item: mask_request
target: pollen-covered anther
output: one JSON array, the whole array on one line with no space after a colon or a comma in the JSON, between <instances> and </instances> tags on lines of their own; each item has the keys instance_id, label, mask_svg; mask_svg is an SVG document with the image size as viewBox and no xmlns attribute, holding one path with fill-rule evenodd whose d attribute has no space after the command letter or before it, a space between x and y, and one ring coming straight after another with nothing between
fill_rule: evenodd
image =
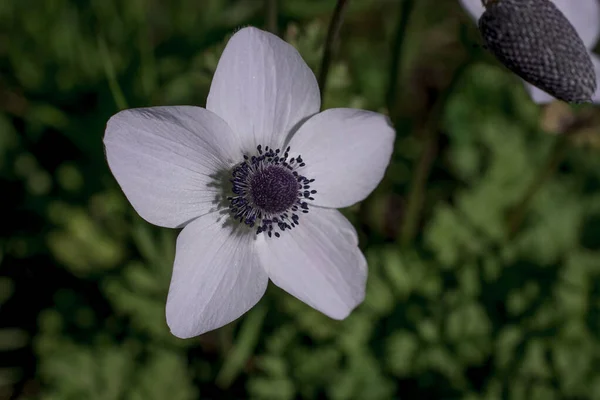
<instances>
[{"instance_id":1,"label":"pollen-covered anther","mask_svg":"<svg viewBox=\"0 0 600 400\"><path fill-rule=\"evenodd\" d=\"M301 156L289 158L289 147L283 152L279 149L272 149L258 145L256 154L251 156L245 155L244 160L233 168L230 181L232 185L231 189L233 196L228 197L230 212L234 219L251 227L257 227L256 234L264 233L271 237L280 237L280 232L296 227L299 223L300 215L309 212L309 206L306 200L314 200L313 196L318 191L310 189L310 184L315 181L302 175L297 171L306 165Z\"/></svg>"}]
</instances>

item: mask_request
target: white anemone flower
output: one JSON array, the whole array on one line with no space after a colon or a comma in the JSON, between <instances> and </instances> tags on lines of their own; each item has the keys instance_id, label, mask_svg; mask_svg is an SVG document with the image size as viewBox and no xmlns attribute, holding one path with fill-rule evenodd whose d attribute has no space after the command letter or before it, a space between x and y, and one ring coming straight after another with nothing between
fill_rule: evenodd
<instances>
[{"instance_id":1,"label":"white anemone flower","mask_svg":"<svg viewBox=\"0 0 600 400\"><path fill-rule=\"evenodd\" d=\"M573 26L581 38L589 52L596 73L598 84L597 89L592 97L593 103L600 103L600 57L592 52L592 50L598 42L600 38L600 0L551 0L555 5L561 11ZM543 104L555 101L554 97L538 88L524 81L527 90L534 101L539 104ZM460 0L460 2L473 18L477 22L485 10L481 0Z\"/></svg>"},{"instance_id":2,"label":"white anemone flower","mask_svg":"<svg viewBox=\"0 0 600 400\"><path fill-rule=\"evenodd\" d=\"M320 93L314 74L293 47L272 34L251 27L237 31L229 41L219 61L205 107L181 106L143 108L120 111L108 121L104 140L109 167L127 198L140 216L150 223L169 228L184 227L178 237L172 277L166 305L166 319L172 333L179 338L189 338L220 327L236 319L253 307L265 293L268 280L333 319L344 319L364 299L367 274L366 261L358 247L357 233L350 223L336 208L347 207L364 199L380 182L391 157L395 133L386 116L368 111L340 108L320 112Z\"/></svg>"}]
</instances>

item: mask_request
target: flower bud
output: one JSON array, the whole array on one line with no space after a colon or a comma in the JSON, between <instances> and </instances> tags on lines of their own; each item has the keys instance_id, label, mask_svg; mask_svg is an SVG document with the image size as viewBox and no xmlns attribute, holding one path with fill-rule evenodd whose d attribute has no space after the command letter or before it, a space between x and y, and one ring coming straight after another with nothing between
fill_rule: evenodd
<instances>
[{"instance_id":1,"label":"flower bud","mask_svg":"<svg viewBox=\"0 0 600 400\"><path fill-rule=\"evenodd\" d=\"M595 71L587 49L575 29L568 20L550 0L484 0L486 10L479 20L479 29L488 48L500 62L523 79L561 100L573 103L590 102L597 85Z\"/></svg>"}]
</instances>

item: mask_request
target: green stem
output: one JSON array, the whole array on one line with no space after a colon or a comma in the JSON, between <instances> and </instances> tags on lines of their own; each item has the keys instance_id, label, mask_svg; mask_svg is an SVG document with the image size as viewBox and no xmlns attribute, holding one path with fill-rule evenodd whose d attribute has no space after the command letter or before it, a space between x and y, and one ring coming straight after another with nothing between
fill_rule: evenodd
<instances>
[{"instance_id":1,"label":"green stem","mask_svg":"<svg viewBox=\"0 0 600 400\"><path fill-rule=\"evenodd\" d=\"M561 133L556 139L550 152L544 164L528 187L518 204L510 213L508 219L508 229L509 237L514 237L521 227L530 206L536 195L543 186L546 181L554 174L565 157L568 146L568 133Z\"/></svg>"},{"instance_id":2,"label":"green stem","mask_svg":"<svg viewBox=\"0 0 600 400\"><path fill-rule=\"evenodd\" d=\"M318 82L321 93L321 100L323 102L330 65L334 55L337 45L339 34L343 21L344 14L349 0L338 0L329 25L328 31L319 74Z\"/></svg>"},{"instance_id":3,"label":"green stem","mask_svg":"<svg viewBox=\"0 0 600 400\"><path fill-rule=\"evenodd\" d=\"M221 369L218 374L215 381L218 387L225 389L231 386L234 381L242 372L248 361L252 356L258 343L267 312L267 308L264 303L260 303L251 310L242 320L241 325L235 344L226 353L226 358Z\"/></svg>"},{"instance_id":4,"label":"green stem","mask_svg":"<svg viewBox=\"0 0 600 400\"><path fill-rule=\"evenodd\" d=\"M396 122L392 115L392 110L395 106L397 99L396 89L400 72L401 58L405 41L405 34L407 29L409 18L414 5L414 0L401 0L398 17L398 22L394 38L394 42L391 51L392 56L390 66L390 72L388 86L388 90L386 94L386 104L391 120ZM371 202L377 197L373 194L360 204L359 214L366 220L367 211ZM377 190L381 190L387 183L387 176L385 176L383 181L379 186Z\"/></svg>"},{"instance_id":5,"label":"green stem","mask_svg":"<svg viewBox=\"0 0 600 400\"><path fill-rule=\"evenodd\" d=\"M388 91L386 95L386 102L388 110L392 115L397 99L397 88L400 71L402 50L404 46L407 28L409 19L415 4L414 0L402 0L399 11L398 23L391 52L392 56L390 67L390 77L388 87Z\"/></svg>"},{"instance_id":6,"label":"green stem","mask_svg":"<svg viewBox=\"0 0 600 400\"><path fill-rule=\"evenodd\" d=\"M411 244L416 236L417 230L425 199L427 181L437 154L438 142L438 131L437 127L426 128L426 126L424 145L411 181L405 216L402 224L400 236L400 244L405 247Z\"/></svg>"},{"instance_id":7,"label":"green stem","mask_svg":"<svg viewBox=\"0 0 600 400\"><path fill-rule=\"evenodd\" d=\"M278 35L278 0L266 0L265 6L266 8L266 26L267 30L275 35Z\"/></svg>"},{"instance_id":8,"label":"green stem","mask_svg":"<svg viewBox=\"0 0 600 400\"><path fill-rule=\"evenodd\" d=\"M426 195L427 181L437 154L440 122L443 116L449 97L467 69L467 63L463 62L456 70L449 85L437 99L430 113L430 117L424 128L424 142L423 149L421 153L411 181L405 214L400 231L399 241L402 247L406 247L413 243L415 237L416 237Z\"/></svg>"},{"instance_id":9,"label":"green stem","mask_svg":"<svg viewBox=\"0 0 600 400\"><path fill-rule=\"evenodd\" d=\"M114 66L107 47L103 37L98 36L98 48L100 53L101 59L103 63L105 75L108 82L110 91L117 106L119 110L122 110L128 108L127 102L124 95L122 90L117 80L115 71Z\"/></svg>"}]
</instances>

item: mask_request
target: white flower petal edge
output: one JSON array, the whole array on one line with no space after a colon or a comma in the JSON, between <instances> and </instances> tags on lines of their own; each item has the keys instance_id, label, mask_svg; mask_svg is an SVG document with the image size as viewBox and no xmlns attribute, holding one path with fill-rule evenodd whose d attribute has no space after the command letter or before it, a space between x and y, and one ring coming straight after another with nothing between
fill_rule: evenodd
<instances>
[{"instance_id":1,"label":"white flower petal edge","mask_svg":"<svg viewBox=\"0 0 600 400\"><path fill-rule=\"evenodd\" d=\"M546 92L524 81L523 82L526 89L529 93L533 101L538 104L547 104L557 99Z\"/></svg>"},{"instance_id":2,"label":"white flower petal edge","mask_svg":"<svg viewBox=\"0 0 600 400\"><path fill-rule=\"evenodd\" d=\"M484 12L485 11L485 7L483 5L481 0L459 0L462 5L471 16L471 17L477 21L478 21L481 16Z\"/></svg>"},{"instance_id":3,"label":"white flower petal edge","mask_svg":"<svg viewBox=\"0 0 600 400\"><path fill-rule=\"evenodd\" d=\"M212 213L201 217L186 226L177 239L176 254L172 278L166 305L166 318L172 333L179 338L190 338L223 326L238 318L255 305L264 294L268 283L267 274L261 266L253 243L254 239L253 235L241 235L230 227L222 225L229 219L224 217L218 222L219 213Z\"/></svg>"},{"instance_id":4,"label":"white flower petal edge","mask_svg":"<svg viewBox=\"0 0 600 400\"><path fill-rule=\"evenodd\" d=\"M594 67L596 75L597 84L597 88L593 96L592 97L592 101L595 103L600 103L600 57L597 55L592 53L591 55L591 59L594 65Z\"/></svg>"},{"instance_id":5,"label":"white flower petal edge","mask_svg":"<svg viewBox=\"0 0 600 400\"><path fill-rule=\"evenodd\" d=\"M597 0L551 0L572 24L582 39L586 47L589 49L593 48L600 36L600 2ZM481 0L460 0L461 4L469 13L476 22L485 10Z\"/></svg>"},{"instance_id":6,"label":"white flower petal edge","mask_svg":"<svg viewBox=\"0 0 600 400\"><path fill-rule=\"evenodd\" d=\"M317 310L334 319L344 319L364 299L367 274L366 260L357 246L357 237L354 228L338 210L313 207L310 212L301 220L300 225L275 240L266 240L261 235L256 242L260 259L273 283Z\"/></svg>"},{"instance_id":7,"label":"white flower petal edge","mask_svg":"<svg viewBox=\"0 0 600 400\"><path fill-rule=\"evenodd\" d=\"M119 112L108 121L104 141L109 167L130 202L141 217L153 224L165 227L178 227L195 218L210 211L219 190L206 186L214 180L210 176L226 168L242 156L236 152L238 139L225 122L215 114L199 107L185 106L131 109Z\"/></svg>"},{"instance_id":8,"label":"white flower petal edge","mask_svg":"<svg viewBox=\"0 0 600 400\"><path fill-rule=\"evenodd\" d=\"M301 154L307 165L301 170L303 175L315 179L310 188L317 190L313 204L325 207L340 208L349 206L364 199L374 190L383 177L391 157L395 136L395 132L386 116L374 112L352 109L339 108L326 110L312 117L302 125L289 142L293 153Z\"/></svg>"},{"instance_id":9,"label":"white flower petal edge","mask_svg":"<svg viewBox=\"0 0 600 400\"><path fill-rule=\"evenodd\" d=\"M242 151L253 152L258 144L267 145L274 148L282 147L287 135L303 120L319 111L320 107L320 94L316 78L295 48L274 35L255 28L249 27L240 30L230 39L219 61L211 86L207 101L207 108L222 117L240 137Z\"/></svg>"},{"instance_id":10,"label":"white flower petal edge","mask_svg":"<svg viewBox=\"0 0 600 400\"><path fill-rule=\"evenodd\" d=\"M575 28L587 48L592 49L600 38L600 0L552 0L560 11L562 12Z\"/></svg>"}]
</instances>

